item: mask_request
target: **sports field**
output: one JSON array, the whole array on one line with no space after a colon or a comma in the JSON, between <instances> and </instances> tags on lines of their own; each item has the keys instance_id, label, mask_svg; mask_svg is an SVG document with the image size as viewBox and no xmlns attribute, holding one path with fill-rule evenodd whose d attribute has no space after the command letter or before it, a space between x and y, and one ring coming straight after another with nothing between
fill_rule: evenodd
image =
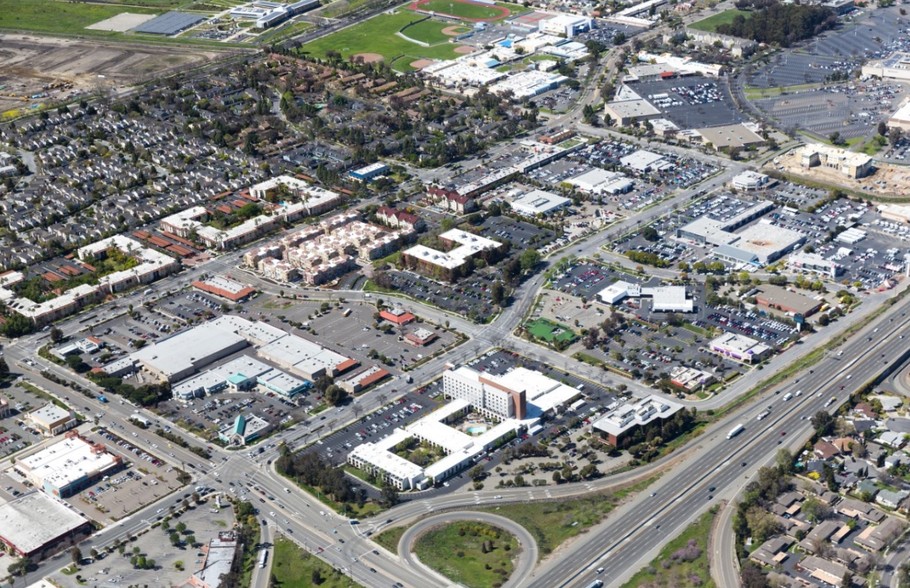
<instances>
[{"instance_id":1,"label":"sports field","mask_svg":"<svg viewBox=\"0 0 910 588\"><path fill-rule=\"evenodd\" d=\"M730 9L711 16L705 19L695 22L690 25L691 28L708 32L715 32L718 26L731 23L737 15L742 15L748 19L750 12L734 9Z\"/></svg>"},{"instance_id":2,"label":"sports field","mask_svg":"<svg viewBox=\"0 0 910 588\"><path fill-rule=\"evenodd\" d=\"M0 0L0 29L9 29L64 34L116 35L116 33L86 30L85 27L124 12L148 14L159 14L160 10L131 6L127 8L123 6L65 2L53 0Z\"/></svg>"},{"instance_id":3,"label":"sports field","mask_svg":"<svg viewBox=\"0 0 910 588\"><path fill-rule=\"evenodd\" d=\"M525 327L534 338L542 340L548 343L560 342L565 343L570 343L576 340L578 336L569 327L541 318L526 324Z\"/></svg>"},{"instance_id":4,"label":"sports field","mask_svg":"<svg viewBox=\"0 0 910 588\"><path fill-rule=\"evenodd\" d=\"M447 42L455 35L449 35L442 31L450 27L446 24L435 20L425 20L406 27L401 32L408 37L433 45ZM469 27L454 27L459 34L470 31Z\"/></svg>"},{"instance_id":5,"label":"sports field","mask_svg":"<svg viewBox=\"0 0 910 588\"><path fill-rule=\"evenodd\" d=\"M456 45L446 42L449 37L440 32L449 24L435 21L424 21L418 31L427 36L446 39L441 44L424 47L400 37L396 33L410 24L423 18L407 10L391 14L385 13L356 25L303 45L300 50L322 58L330 51L338 51L346 60L350 55L365 54L377 54L382 56L386 63L401 71L412 71L411 62L420 59L451 59L457 57L455 50ZM410 36L410 27L406 33ZM439 34L432 32L435 28Z\"/></svg>"}]
</instances>

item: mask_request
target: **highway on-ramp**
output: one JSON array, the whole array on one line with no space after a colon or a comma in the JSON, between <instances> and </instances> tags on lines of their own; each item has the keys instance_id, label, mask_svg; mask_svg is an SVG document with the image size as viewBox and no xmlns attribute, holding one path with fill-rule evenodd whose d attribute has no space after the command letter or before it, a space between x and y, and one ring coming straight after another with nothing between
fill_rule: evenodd
<instances>
[{"instance_id":1,"label":"highway on-ramp","mask_svg":"<svg viewBox=\"0 0 910 588\"><path fill-rule=\"evenodd\" d=\"M503 586L507 588L514 588L522 585L531 573L537 561L538 553L538 547L533 537L527 530L510 519L495 514L473 511L455 511L429 517L422 520L408 529L401 537L398 546L398 551L403 562L410 567L423 569L429 576L436 573L420 562L414 553L415 543L423 534L439 526L460 521L476 521L486 523L501 528L515 536L519 541L521 548L515 568L509 579ZM447 579L440 576L436 580L444 584L449 583Z\"/></svg>"}]
</instances>

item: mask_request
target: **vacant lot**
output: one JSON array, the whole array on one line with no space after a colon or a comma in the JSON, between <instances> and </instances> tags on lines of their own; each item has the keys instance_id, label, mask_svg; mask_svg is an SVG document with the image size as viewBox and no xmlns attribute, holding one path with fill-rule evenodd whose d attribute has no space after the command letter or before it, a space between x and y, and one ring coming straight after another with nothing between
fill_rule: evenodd
<instances>
[{"instance_id":1,"label":"vacant lot","mask_svg":"<svg viewBox=\"0 0 910 588\"><path fill-rule=\"evenodd\" d=\"M95 31L85 30L86 26L112 17L123 12L150 14L158 14L160 10L132 6L128 8L121 6L63 2L52 0L0 0L0 28L62 34L85 34L111 36L116 34L103 31Z\"/></svg>"},{"instance_id":2,"label":"vacant lot","mask_svg":"<svg viewBox=\"0 0 910 588\"><path fill-rule=\"evenodd\" d=\"M689 27L708 32L715 32L718 26L731 23L737 15L742 15L748 19L749 12L735 9L730 9L693 23Z\"/></svg>"},{"instance_id":3,"label":"vacant lot","mask_svg":"<svg viewBox=\"0 0 910 588\"><path fill-rule=\"evenodd\" d=\"M416 544L415 551L421 562L438 571L454 581L471 588L484 588L495 585L508 579L513 569L513 557L517 556L519 545L517 539L512 535L497 527L479 522L457 522L432 529L421 537Z\"/></svg>"},{"instance_id":4,"label":"vacant lot","mask_svg":"<svg viewBox=\"0 0 910 588\"><path fill-rule=\"evenodd\" d=\"M337 51L345 59L352 55L374 53L382 56L385 61L393 64L399 70L410 70L410 62L421 58L438 59L451 59L456 57L453 44L446 43L429 47L423 47L396 35L398 31L410 24L420 20L419 16L407 11L380 15L367 21L304 45L300 50L324 59L329 51Z\"/></svg>"},{"instance_id":5,"label":"vacant lot","mask_svg":"<svg viewBox=\"0 0 910 588\"><path fill-rule=\"evenodd\" d=\"M318 558L307 553L290 540L279 536L275 541L272 567L273 585L279 587L290 587L319 585L323 588L345 588L357 585L350 578L338 572Z\"/></svg>"}]
</instances>

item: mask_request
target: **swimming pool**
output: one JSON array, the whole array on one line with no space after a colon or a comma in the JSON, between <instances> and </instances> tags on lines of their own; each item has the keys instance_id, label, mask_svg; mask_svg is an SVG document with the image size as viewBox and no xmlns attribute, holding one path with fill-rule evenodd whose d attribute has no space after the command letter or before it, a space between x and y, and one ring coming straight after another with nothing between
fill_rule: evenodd
<instances>
[{"instance_id":1,"label":"swimming pool","mask_svg":"<svg viewBox=\"0 0 910 588\"><path fill-rule=\"evenodd\" d=\"M474 435L478 435L486 432L488 428L486 425L474 425L476 426L471 426L466 429L469 434Z\"/></svg>"}]
</instances>

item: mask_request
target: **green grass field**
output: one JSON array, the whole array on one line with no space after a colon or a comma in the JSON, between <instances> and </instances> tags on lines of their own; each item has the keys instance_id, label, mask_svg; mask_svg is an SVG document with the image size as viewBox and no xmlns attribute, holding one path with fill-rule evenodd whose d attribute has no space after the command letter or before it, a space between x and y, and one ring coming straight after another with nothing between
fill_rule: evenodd
<instances>
[{"instance_id":1,"label":"green grass field","mask_svg":"<svg viewBox=\"0 0 910 588\"><path fill-rule=\"evenodd\" d=\"M469 588L487 588L507 580L513 570L514 565L512 559L518 554L519 543L513 535L499 528L485 523L464 521L449 524L430 530L419 538L415 545L415 552L422 562L454 581ZM485 541L492 548L485 554L482 548Z\"/></svg>"},{"instance_id":2,"label":"green grass field","mask_svg":"<svg viewBox=\"0 0 910 588\"><path fill-rule=\"evenodd\" d=\"M731 23L736 16L740 14L748 18L749 12L735 9L730 9L693 23L689 27L708 32L714 32L719 25L727 24Z\"/></svg>"},{"instance_id":3,"label":"green grass field","mask_svg":"<svg viewBox=\"0 0 910 588\"><path fill-rule=\"evenodd\" d=\"M570 327L540 318L525 325L525 327L534 338L542 340L548 343L559 342L572 342L577 339L577 335Z\"/></svg>"},{"instance_id":4,"label":"green grass field","mask_svg":"<svg viewBox=\"0 0 910 588\"><path fill-rule=\"evenodd\" d=\"M426 20L406 27L401 32L408 37L433 45L443 43L447 43L451 37L441 32L451 24L432 20ZM464 29L463 33L470 29L463 27L458 27Z\"/></svg>"},{"instance_id":5,"label":"green grass field","mask_svg":"<svg viewBox=\"0 0 910 588\"><path fill-rule=\"evenodd\" d=\"M707 542L716 509L712 508L668 544L664 548L653 562L633 576L622 588L636 588L642 586L667 586L712 588L716 586L709 573L709 562L707 554Z\"/></svg>"},{"instance_id":6,"label":"green grass field","mask_svg":"<svg viewBox=\"0 0 910 588\"><path fill-rule=\"evenodd\" d=\"M409 62L422 58L439 59L451 59L457 56L454 50L454 44L446 43L437 46L423 47L399 37L394 33L420 18L410 11L403 11L392 14L383 14L354 26L314 41L301 47L301 52L307 52L323 59L329 51L337 51L346 59L351 55L362 53L375 53L380 55L398 69L404 71L410 71Z\"/></svg>"},{"instance_id":7,"label":"green grass field","mask_svg":"<svg viewBox=\"0 0 910 588\"><path fill-rule=\"evenodd\" d=\"M148 8L126 7L122 6L61 2L54 0L0 0L0 29L9 29L62 34L73 34L99 36L116 36L120 34L85 29L85 27L124 12L148 14L156 14L162 11Z\"/></svg>"},{"instance_id":8,"label":"green grass field","mask_svg":"<svg viewBox=\"0 0 910 588\"><path fill-rule=\"evenodd\" d=\"M460 2L449 0L430 0L425 4L420 4L421 10L437 12L466 19L479 20L495 19L503 16L503 11L493 6L464 2Z\"/></svg>"},{"instance_id":9,"label":"green grass field","mask_svg":"<svg viewBox=\"0 0 910 588\"><path fill-rule=\"evenodd\" d=\"M335 570L318 558L305 552L289 539L279 536L275 541L272 562L272 574L275 579L273 586L280 588L290 588L317 585L314 581L317 572L322 581L318 584L322 588L347 588L360 586L347 576Z\"/></svg>"}]
</instances>

